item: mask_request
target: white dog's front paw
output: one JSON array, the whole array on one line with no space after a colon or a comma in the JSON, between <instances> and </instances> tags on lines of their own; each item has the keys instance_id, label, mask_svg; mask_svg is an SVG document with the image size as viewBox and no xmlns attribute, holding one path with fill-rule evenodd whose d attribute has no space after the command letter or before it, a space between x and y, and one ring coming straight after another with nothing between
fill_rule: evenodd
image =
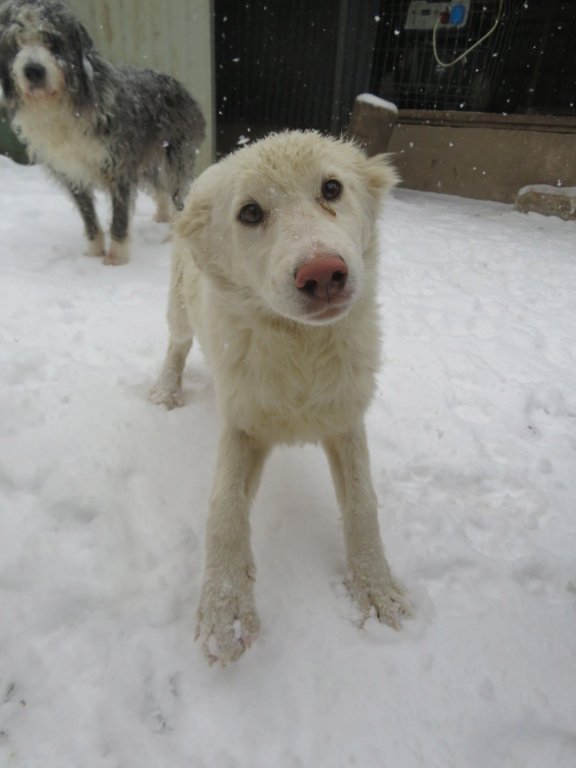
<instances>
[{"instance_id":1,"label":"white dog's front paw","mask_svg":"<svg viewBox=\"0 0 576 768\"><path fill-rule=\"evenodd\" d=\"M401 629L402 619L412 618L413 612L403 590L392 580L387 567L374 574L360 571L352 572L347 579L347 586L362 612L362 625L366 621L374 610L379 621L388 625L397 630Z\"/></svg>"},{"instance_id":2,"label":"white dog's front paw","mask_svg":"<svg viewBox=\"0 0 576 768\"><path fill-rule=\"evenodd\" d=\"M156 405L164 406L167 410L182 407L184 403L181 386L177 376L161 375L156 383L149 392L148 399Z\"/></svg>"},{"instance_id":3,"label":"white dog's front paw","mask_svg":"<svg viewBox=\"0 0 576 768\"><path fill-rule=\"evenodd\" d=\"M197 614L196 639L201 641L203 651L211 665L218 661L224 666L238 659L257 637L260 629L260 621L255 607L251 577L249 571L238 578L214 578L207 577L203 585L200 603ZM254 569L248 569L252 574Z\"/></svg>"}]
</instances>

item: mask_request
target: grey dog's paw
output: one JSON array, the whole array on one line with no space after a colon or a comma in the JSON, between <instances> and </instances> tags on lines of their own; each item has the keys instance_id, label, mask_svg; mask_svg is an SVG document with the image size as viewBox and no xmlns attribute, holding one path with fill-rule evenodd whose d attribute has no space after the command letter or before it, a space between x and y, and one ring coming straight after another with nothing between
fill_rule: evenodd
<instances>
[{"instance_id":1,"label":"grey dog's paw","mask_svg":"<svg viewBox=\"0 0 576 768\"><path fill-rule=\"evenodd\" d=\"M260 630L260 621L256 611L251 582L240 588L235 580L205 580L197 615L196 640L200 640L203 651L210 664L220 662L223 667L236 660L250 647Z\"/></svg>"},{"instance_id":2,"label":"grey dog's paw","mask_svg":"<svg viewBox=\"0 0 576 768\"><path fill-rule=\"evenodd\" d=\"M89 241L84 255L91 257L100 257L105 255L105 243L103 234L100 231L93 239Z\"/></svg>"},{"instance_id":3,"label":"grey dog's paw","mask_svg":"<svg viewBox=\"0 0 576 768\"><path fill-rule=\"evenodd\" d=\"M110 248L105 256L104 261L105 265L119 266L129 262L129 248L127 242L118 242L113 240L110 244Z\"/></svg>"}]
</instances>

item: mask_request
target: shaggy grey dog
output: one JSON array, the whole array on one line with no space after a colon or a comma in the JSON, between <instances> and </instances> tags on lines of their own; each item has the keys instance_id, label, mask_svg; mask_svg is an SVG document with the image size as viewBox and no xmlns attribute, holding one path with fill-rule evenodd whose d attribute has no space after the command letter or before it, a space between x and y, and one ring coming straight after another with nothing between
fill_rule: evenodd
<instances>
[{"instance_id":1,"label":"shaggy grey dog","mask_svg":"<svg viewBox=\"0 0 576 768\"><path fill-rule=\"evenodd\" d=\"M105 263L120 264L128 261L129 219L139 185L148 190L157 198L157 220L169 220L173 207L180 210L193 177L194 165L199 145L204 138L205 122L197 103L179 82L169 76L146 69L114 65L104 60L94 46L88 31L65 4L56 0L9 0L0 5L0 81L12 126L27 147L31 159L44 165L70 193L81 214L89 243L88 255L106 255ZM109 190L112 201L111 240L107 253L94 205L93 189Z\"/></svg>"}]
</instances>

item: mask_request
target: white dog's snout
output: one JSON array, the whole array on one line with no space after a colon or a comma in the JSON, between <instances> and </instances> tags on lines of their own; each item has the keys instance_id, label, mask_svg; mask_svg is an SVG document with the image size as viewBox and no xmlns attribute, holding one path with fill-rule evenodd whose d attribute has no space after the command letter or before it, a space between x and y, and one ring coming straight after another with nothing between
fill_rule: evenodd
<instances>
[{"instance_id":1,"label":"white dog's snout","mask_svg":"<svg viewBox=\"0 0 576 768\"><path fill-rule=\"evenodd\" d=\"M345 288L348 278L348 266L341 256L334 252L316 252L312 258L304 262L295 272L294 281L296 288L311 298L316 298L329 302L338 296Z\"/></svg>"}]
</instances>

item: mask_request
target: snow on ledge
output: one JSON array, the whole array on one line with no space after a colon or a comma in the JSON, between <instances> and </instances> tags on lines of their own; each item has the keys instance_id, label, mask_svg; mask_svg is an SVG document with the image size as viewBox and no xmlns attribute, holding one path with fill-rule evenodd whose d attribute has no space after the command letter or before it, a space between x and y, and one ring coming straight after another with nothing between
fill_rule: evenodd
<instances>
[{"instance_id":1,"label":"snow on ledge","mask_svg":"<svg viewBox=\"0 0 576 768\"><path fill-rule=\"evenodd\" d=\"M393 112L397 114L398 110L397 106L391 102L387 101L369 93L364 93L357 96L355 100L370 104L373 106L388 110Z\"/></svg>"},{"instance_id":2,"label":"snow on ledge","mask_svg":"<svg viewBox=\"0 0 576 768\"><path fill-rule=\"evenodd\" d=\"M534 185L529 185L525 186L519 190L518 195L519 196L525 195L531 192L540 193L538 194L554 195L566 197L576 197L576 187L556 187L551 185L539 184Z\"/></svg>"}]
</instances>

